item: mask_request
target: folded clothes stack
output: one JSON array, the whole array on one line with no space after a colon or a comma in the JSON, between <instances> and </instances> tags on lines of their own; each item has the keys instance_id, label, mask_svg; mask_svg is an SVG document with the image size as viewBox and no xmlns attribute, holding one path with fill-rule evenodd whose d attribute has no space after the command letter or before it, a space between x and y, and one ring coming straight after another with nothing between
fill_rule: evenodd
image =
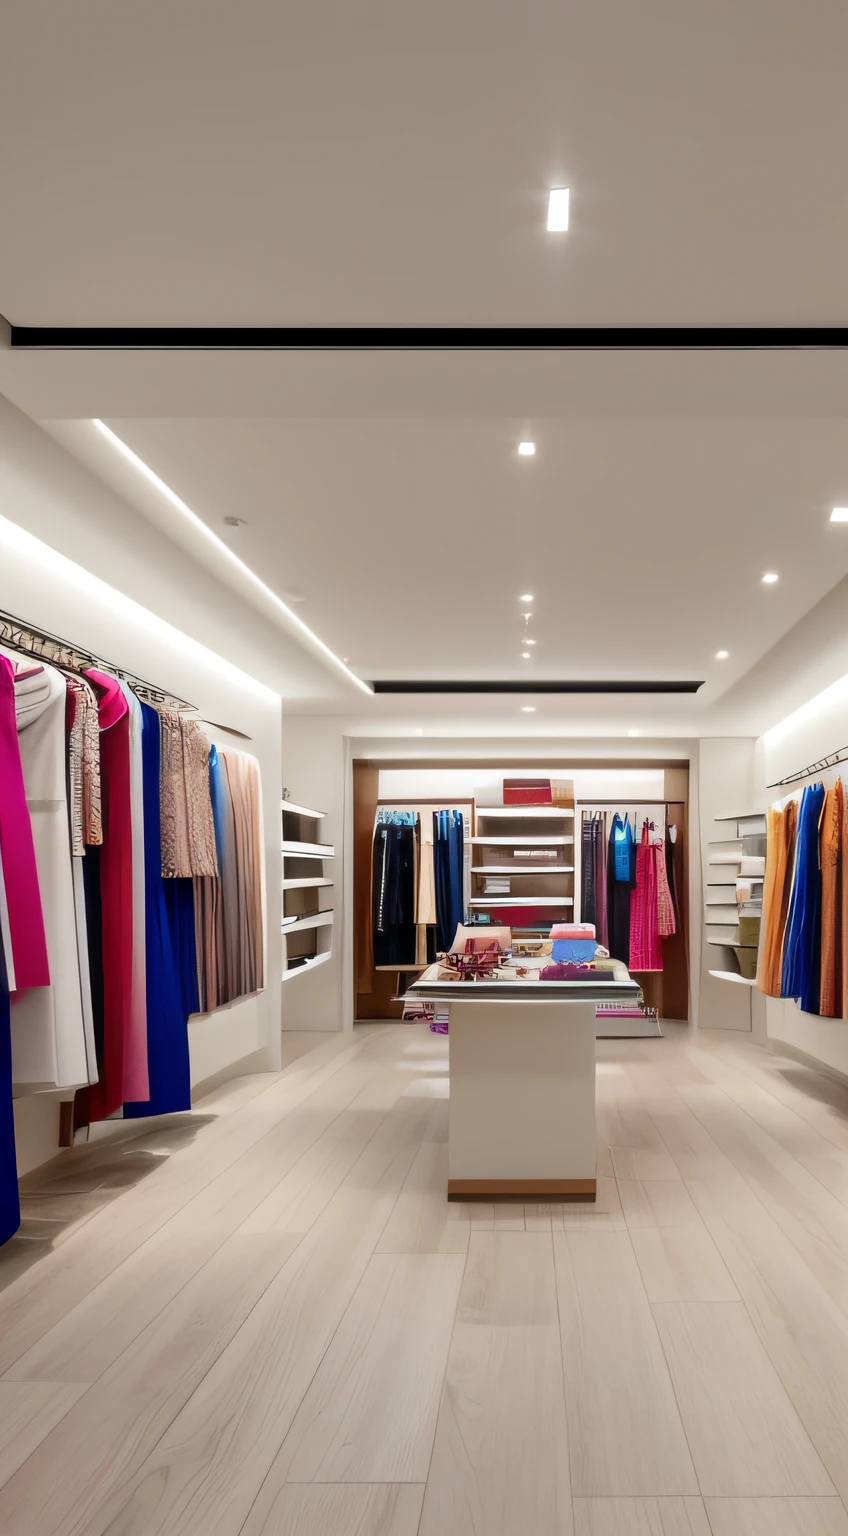
<instances>
[{"instance_id":1,"label":"folded clothes stack","mask_svg":"<svg viewBox=\"0 0 848 1536\"><path fill-rule=\"evenodd\" d=\"M551 928L552 950L552 957L555 962L572 963L583 963L593 959L596 952L596 933L594 925L589 923L563 923L554 923Z\"/></svg>"}]
</instances>

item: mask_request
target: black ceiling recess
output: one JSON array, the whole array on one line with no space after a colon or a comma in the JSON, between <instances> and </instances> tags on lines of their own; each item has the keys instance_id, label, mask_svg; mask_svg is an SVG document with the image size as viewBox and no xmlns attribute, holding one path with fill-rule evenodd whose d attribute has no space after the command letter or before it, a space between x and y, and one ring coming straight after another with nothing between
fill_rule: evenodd
<instances>
[{"instance_id":1,"label":"black ceiling recess","mask_svg":"<svg viewBox=\"0 0 848 1536\"><path fill-rule=\"evenodd\" d=\"M543 680L529 678L524 680L480 680L472 681L438 680L430 681L385 679L374 681L372 685L375 694L519 694L527 696L539 694L694 694L703 686L703 681L679 680Z\"/></svg>"},{"instance_id":2,"label":"black ceiling recess","mask_svg":"<svg viewBox=\"0 0 848 1536\"><path fill-rule=\"evenodd\" d=\"M389 326L385 327L339 326L315 327L86 327L20 326L10 323L10 342L13 349L84 350L393 350L572 350L576 351L848 349L848 327L723 326L709 327L590 327L569 326L509 327Z\"/></svg>"}]
</instances>

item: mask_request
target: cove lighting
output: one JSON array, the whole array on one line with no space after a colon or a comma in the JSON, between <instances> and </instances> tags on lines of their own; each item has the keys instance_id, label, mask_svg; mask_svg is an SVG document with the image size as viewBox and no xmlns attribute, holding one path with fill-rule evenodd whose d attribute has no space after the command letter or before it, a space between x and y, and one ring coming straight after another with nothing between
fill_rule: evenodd
<instances>
[{"instance_id":1,"label":"cove lighting","mask_svg":"<svg viewBox=\"0 0 848 1536\"><path fill-rule=\"evenodd\" d=\"M536 447L535 442L526 440L520 442L518 448L518 452L520 456L534 456L536 452Z\"/></svg>"},{"instance_id":2,"label":"cove lighting","mask_svg":"<svg viewBox=\"0 0 848 1536\"><path fill-rule=\"evenodd\" d=\"M830 521L835 523L848 522L848 507L834 507L831 512Z\"/></svg>"},{"instance_id":3,"label":"cove lighting","mask_svg":"<svg viewBox=\"0 0 848 1536\"><path fill-rule=\"evenodd\" d=\"M525 706L521 706L521 712L525 712L528 713L532 712L536 712L536 707L527 705Z\"/></svg>"},{"instance_id":4,"label":"cove lighting","mask_svg":"<svg viewBox=\"0 0 848 1536\"><path fill-rule=\"evenodd\" d=\"M569 189L564 187L550 189L547 222L547 232L566 232L569 227Z\"/></svg>"},{"instance_id":5,"label":"cove lighting","mask_svg":"<svg viewBox=\"0 0 848 1536\"><path fill-rule=\"evenodd\" d=\"M254 571L220 539L196 513L116 434L102 420L94 418L92 423L114 449L163 496L234 565L288 618L295 627L330 662L362 691L370 696L374 690L347 667L344 663Z\"/></svg>"},{"instance_id":6,"label":"cove lighting","mask_svg":"<svg viewBox=\"0 0 848 1536\"><path fill-rule=\"evenodd\" d=\"M729 652L723 649L715 652L715 659L721 661L729 659Z\"/></svg>"},{"instance_id":7,"label":"cove lighting","mask_svg":"<svg viewBox=\"0 0 848 1536\"><path fill-rule=\"evenodd\" d=\"M762 583L769 585L777 583L779 579L778 574L773 572L766 572L761 576Z\"/></svg>"},{"instance_id":8,"label":"cove lighting","mask_svg":"<svg viewBox=\"0 0 848 1536\"><path fill-rule=\"evenodd\" d=\"M523 603L532 603L534 600L534 595L525 593L519 596L519 601Z\"/></svg>"},{"instance_id":9,"label":"cove lighting","mask_svg":"<svg viewBox=\"0 0 848 1536\"><path fill-rule=\"evenodd\" d=\"M628 737L638 737L640 734L640 730L636 728L628 729Z\"/></svg>"}]
</instances>

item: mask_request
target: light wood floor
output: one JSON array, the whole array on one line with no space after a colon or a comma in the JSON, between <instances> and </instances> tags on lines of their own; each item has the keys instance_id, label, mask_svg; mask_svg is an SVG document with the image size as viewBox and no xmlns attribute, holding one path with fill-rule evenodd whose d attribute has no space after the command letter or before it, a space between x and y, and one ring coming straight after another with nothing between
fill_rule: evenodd
<instances>
[{"instance_id":1,"label":"light wood floor","mask_svg":"<svg viewBox=\"0 0 848 1536\"><path fill-rule=\"evenodd\" d=\"M848 1089L736 1037L710 1035L599 1043L600 1198L597 1207L446 1205L447 1045L420 1027L384 1026L319 1040L277 1075L242 1079L210 1094L190 1116L120 1127L114 1139L74 1150L24 1182L24 1231L0 1252L0 1536L492 1536L848 1536Z\"/></svg>"}]
</instances>

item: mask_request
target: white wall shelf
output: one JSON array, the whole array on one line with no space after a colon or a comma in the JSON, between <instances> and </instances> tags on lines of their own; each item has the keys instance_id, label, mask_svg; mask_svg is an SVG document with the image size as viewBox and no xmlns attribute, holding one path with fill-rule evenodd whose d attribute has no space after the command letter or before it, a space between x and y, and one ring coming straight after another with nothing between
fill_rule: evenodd
<instances>
[{"instance_id":1,"label":"white wall shelf","mask_svg":"<svg viewBox=\"0 0 848 1536\"><path fill-rule=\"evenodd\" d=\"M333 908L318 912L299 916L297 915L283 919L282 929L286 934L296 931L303 931L316 928L333 926L334 914Z\"/></svg>"},{"instance_id":2,"label":"white wall shelf","mask_svg":"<svg viewBox=\"0 0 848 1536\"><path fill-rule=\"evenodd\" d=\"M333 879L325 874L325 861L334 858L335 850L333 843L315 841L326 813L284 798L281 802L281 823L283 867L283 910L281 924L284 955L283 981L303 971L309 970L331 958L334 917L334 908L322 909L320 891L333 886Z\"/></svg>"},{"instance_id":3,"label":"white wall shelf","mask_svg":"<svg viewBox=\"0 0 848 1536\"><path fill-rule=\"evenodd\" d=\"M718 979L750 987L756 986L756 980L753 978L747 978L737 973L718 970L710 970L709 974Z\"/></svg>"},{"instance_id":4,"label":"white wall shelf","mask_svg":"<svg viewBox=\"0 0 848 1536\"><path fill-rule=\"evenodd\" d=\"M281 845L283 854L288 856L311 857L326 859L335 857L335 851L333 845L300 841L288 841L284 840Z\"/></svg>"},{"instance_id":5,"label":"white wall shelf","mask_svg":"<svg viewBox=\"0 0 848 1536\"><path fill-rule=\"evenodd\" d=\"M331 878L321 876L319 877L301 877L283 878L282 883L282 890L288 890L327 887L333 886L334 882Z\"/></svg>"},{"instance_id":6,"label":"white wall shelf","mask_svg":"<svg viewBox=\"0 0 848 1536\"><path fill-rule=\"evenodd\" d=\"M287 967L282 974L282 981L287 982L297 976L314 969L318 966L325 963L331 959L331 951L324 951L313 956L300 963Z\"/></svg>"}]
</instances>

